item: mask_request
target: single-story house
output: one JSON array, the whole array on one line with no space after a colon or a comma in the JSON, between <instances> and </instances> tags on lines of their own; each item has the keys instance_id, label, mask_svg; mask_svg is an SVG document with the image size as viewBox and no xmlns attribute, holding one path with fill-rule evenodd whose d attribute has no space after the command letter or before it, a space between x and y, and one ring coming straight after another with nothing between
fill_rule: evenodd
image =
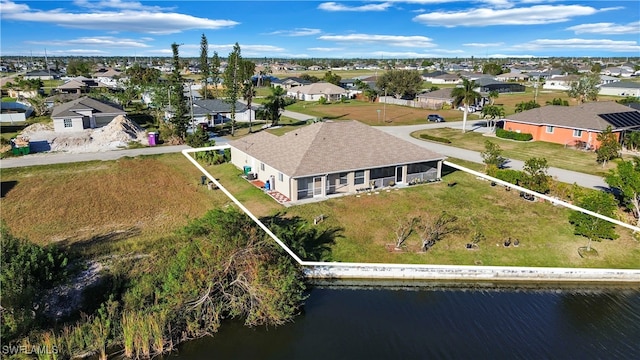
<instances>
[{"instance_id":1,"label":"single-story house","mask_svg":"<svg viewBox=\"0 0 640 360\"><path fill-rule=\"evenodd\" d=\"M482 77L474 81L477 86L477 91L484 93L488 93L493 91L497 91L499 93L510 93L525 92L525 86L521 84L517 83L505 82L498 81L491 78L486 77Z\"/></svg>"},{"instance_id":2,"label":"single-story house","mask_svg":"<svg viewBox=\"0 0 640 360\"><path fill-rule=\"evenodd\" d=\"M348 96L348 91L340 86L325 82L319 82L308 85L295 87L288 90L286 95L303 101L318 101L322 97L326 98L329 102L333 101L337 101L344 97Z\"/></svg>"},{"instance_id":3,"label":"single-story house","mask_svg":"<svg viewBox=\"0 0 640 360\"><path fill-rule=\"evenodd\" d=\"M424 93L419 94L416 96L416 100L422 107L426 108L436 110L442 109L448 106L449 108L453 107L454 98L451 95L453 88L446 88Z\"/></svg>"},{"instance_id":4,"label":"single-story house","mask_svg":"<svg viewBox=\"0 0 640 360\"><path fill-rule=\"evenodd\" d=\"M509 72L511 73L506 73L497 75L496 78L499 81L527 81L529 80L529 76L530 75L521 73L513 72Z\"/></svg>"},{"instance_id":5,"label":"single-story house","mask_svg":"<svg viewBox=\"0 0 640 360\"><path fill-rule=\"evenodd\" d=\"M328 121L314 123L279 136L262 131L231 142L231 162L240 169L250 166L250 172L263 182L269 181L271 189L279 192L292 201L316 197L326 197L333 194L344 194L355 193L361 189L385 187L394 184L406 184L417 180L424 181L440 180L444 156L356 121Z\"/></svg>"},{"instance_id":6,"label":"single-story house","mask_svg":"<svg viewBox=\"0 0 640 360\"><path fill-rule=\"evenodd\" d=\"M28 72L24 75L24 79L27 80L37 79L42 80L50 80L59 79L61 75L57 72L52 70L37 70Z\"/></svg>"},{"instance_id":7,"label":"single-story house","mask_svg":"<svg viewBox=\"0 0 640 360\"><path fill-rule=\"evenodd\" d=\"M596 148L600 145L596 136L610 126L620 140L622 132L640 129L640 111L611 101L607 102L593 102L585 103L575 106L562 106L550 105L525 111L511 115L505 118L503 128L506 130L532 134L533 140L551 142L566 145L574 145L580 142L587 144L589 148Z\"/></svg>"},{"instance_id":8,"label":"single-story house","mask_svg":"<svg viewBox=\"0 0 640 360\"><path fill-rule=\"evenodd\" d=\"M229 121L230 121L232 107L230 103L220 99L201 99L193 101L193 116L195 121L199 123L204 123L210 126L220 125ZM255 110L248 108L248 106L238 101L236 102L235 119L239 122L247 122L251 120L255 120Z\"/></svg>"},{"instance_id":9,"label":"single-story house","mask_svg":"<svg viewBox=\"0 0 640 360\"><path fill-rule=\"evenodd\" d=\"M312 83L311 82L297 77L287 77L287 78L280 80L282 81L274 82L272 80L272 86L279 86L285 89L290 89L295 87L308 85Z\"/></svg>"},{"instance_id":10,"label":"single-story house","mask_svg":"<svg viewBox=\"0 0 640 360\"><path fill-rule=\"evenodd\" d=\"M76 93L78 94L83 93L87 93L91 91L91 89L101 88L108 89L113 89L113 87L101 82L96 79L87 78L82 76L78 76L55 88L58 93Z\"/></svg>"},{"instance_id":11,"label":"single-story house","mask_svg":"<svg viewBox=\"0 0 640 360\"><path fill-rule=\"evenodd\" d=\"M430 79L431 84L458 84L462 83L462 79L461 77L455 74L451 74L448 73L437 76L436 76Z\"/></svg>"},{"instance_id":12,"label":"single-story house","mask_svg":"<svg viewBox=\"0 0 640 360\"><path fill-rule=\"evenodd\" d=\"M73 101L61 104L53 108L51 117L52 117L55 132L65 132L80 131L87 128L93 128L105 126L118 115L126 115L125 111L115 105L106 103L86 96Z\"/></svg>"},{"instance_id":13,"label":"single-story house","mask_svg":"<svg viewBox=\"0 0 640 360\"><path fill-rule=\"evenodd\" d=\"M607 95L629 97L635 97L640 98L640 83L636 82L626 81L618 81L616 82L604 84L600 86L599 95Z\"/></svg>"},{"instance_id":14,"label":"single-story house","mask_svg":"<svg viewBox=\"0 0 640 360\"><path fill-rule=\"evenodd\" d=\"M568 91L571 87L571 84L575 82L580 80L581 76L573 74L572 75L560 76L553 76L547 79L543 85L543 89Z\"/></svg>"}]
</instances>

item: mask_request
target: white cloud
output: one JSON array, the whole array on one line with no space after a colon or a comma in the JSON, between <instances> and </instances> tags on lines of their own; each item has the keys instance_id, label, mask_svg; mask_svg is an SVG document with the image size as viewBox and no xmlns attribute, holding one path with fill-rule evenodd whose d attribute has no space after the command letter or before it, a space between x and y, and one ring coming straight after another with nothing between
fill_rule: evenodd
<instances>
[{"instance_id":1,"label":"white cloud","mask_svg":"<svg viewBox=\"0 0 640 360\"><path fill-rule=\"evenodd\" d=\"M241 49L241 55L248 57L256 57L266 56L269 54L282 54L287 50L278 46L259 44L239 44ZM210 51L217 51L220 56L224 57L233 50L234 44L210 44L209 47ZM196 44L191 46L196 47ZM197 45L198 50L200 45ZM199 55L199 50L197 51Z\"/></svg>"},{"instance_id":2,"label":"white cloud","mask_svg":"<svg viewBox=\"0 0 640 360\"><path fill-rule=\"evenodd\" d=\"M317 38L321 40L332 41L343 43L362 44L362 43L375 44L382 46L411 47L432 47L437 46L432 43L432 39L424 36L411 36L389 35L359 34L350 34L348 35L324 35Z\"/></svg>"},{"instance_id":3,"label":"white cloud","mask_svg":"<svg viewBox=\"0 0 640 360\"><path fill-rule=\"evenodd\" d=\"M511 47L514 49L539 50L566 50L570 49L577 50L607 51L618 52L640 52L640 46L637 41L618 41L607 39L585 39L574 38L570 39L539 39Z\"/></svg>"},{"instance_id":4,"label":"white cloud","mask_svg":"<svg viewBox=\"0 0 640 360\"><path fill-rule=\"evenodd\" d=\"M477 47L481 48L488 47L493 47L504 46L504 42L496 42L494 43L470 43L462 44L463 46L470 47Z\"/></svg>"},{"instance_id":5,"label":"white cloud","mask_svg":"<svg viewBox=\"0 0 640 360\"><path fill-rule=\"evenodd\" d=\"M400 58L422 58L441 57L445 57L449 56L453 54L464 54L464 50L438 50L431 53L405 52L376 51L369 53L370 57Z\"/></svg>"},{"instance_id":6,"label":"white cloud","mask_svg":"<svg viewBox=\"0 0 640 360\"><path fill-rule=\"evenodd\" d=\"M329 52L340 51L344 50L344 48L334 47L314 47L306 49L310 51L325 52Z\"/></svg>"},{"instance_id":7,"label":"white cloud","mask_svg":"<svg viewBox=\"0 0 640 360\"><path fill-rule=\"evenodd\" d=\"M110 37L106 36L102 37L84 37L75 39L67 40L36 41L31 41L26 43L41 45L60 46L80 45L89 46L94 46L116 48L146 48L150 46L140 41L132 39Z\"/></svg>"},{"instance_id":8,"label":"white cloud","mask_svg":"<svg viewBox=\"0 0 640 360\"><path fill-rule=\"evenodd\" d=\"M318 5L318 9L328 11L335 12L346 11L357 12L380 11L384 11L388 9L392 4L388 2L369 4L358 6L349 6L341 4L334 2L325 2Z\"/></svg>"},{"instance_id":9,"label":"white cloud","mask_svg":"<svg viewBox=\"0 0 640 360\"><path fill-rule=\"evenodd\" d=\"M640 33L640 21L636 21L625 25L619 25L612 23L596 23L584 24L568 27L566 30L574 31L576 35L577 34L589 33L596 34L611 34L615 35L628 34L636 34L636 35Z\"/></svg>"},{"instance_id":10,"label":"white cloud","mask_svg":"<svg viewBox=\"0 0 640 360\"><path fill-rule=\"evenodd\" d=\"M146 6L139 2L135 1L109 0L96 1L82 0L76 0L72 2L77 6L92 9L96 9L111 8L115 9L138 10L161 10L161 7L153 6Z\"/></svg>"},{"instance_id":11,"label":"white cloud","mask_svg":"<svg viewBox=\"0 0 640 360\"><path fill-rule=\"evenodd\" d=\"M116 31L116 32L127 31L154 34L170 34L192 29L217 29L236 26L238 22L231 20L218 20L196 17L189 15L171 12L161 12L145 10L100 11L81 13L66 12L59 10L40 11L31 9L27 6L21 6L9 1L3 1L1 15L3 19L48 23L70 28L75 28L93 30Z\"/></svg>"},{"instance_id":12,"label":"white cloud","mask_svg":"<svg viewBox=\"0 0 640 360\"><path fill-rule=\"evenodd\" d=\"M294 36L292 37L301 36L305 36L316 35L321 33L321 29L303 28L296 28L292 30L280 30L265 34L268 35L273 35Z\"/></svg>"},{"instance_id":13,"label":"white cloud","mask_svg":"<svg viewBox=\"0 0 640 360\"><path fill-rule=\"evenodd\" d=\"M98 55L110 55L110 54L104 51L96 49L67 49L63 50L51 51L51 54L54 55L60 54L61 55L77 55L81 56Z\"/></svg>"},{"instance_id":14,"label":"white cloud","mask_svg":"<svg viewBox=\"0 0 640 360\"><path fill-rule=\"evenodd\" d=\"M590 15L594 14L599 11L593 7L578 5L540 5L536 6L505 9L497 9L479 8L466 11L450 12L434 12L417 15L413 20L428 26L442 26L446 27L467 26L517 25L531 25L555 23L569 21L572 17Z\"/></svg>"},{"instance_id":15,"label":"white cloud","mask_svg":"<svg viewBox=\"0 0 640 360\"><path fill-rule=\"evenodd\" d=\"M542 58L540 57L545 58L548 56L538 56L523 54L490 54L489 53L488 58Z\"/></svg>"}]
</instances>

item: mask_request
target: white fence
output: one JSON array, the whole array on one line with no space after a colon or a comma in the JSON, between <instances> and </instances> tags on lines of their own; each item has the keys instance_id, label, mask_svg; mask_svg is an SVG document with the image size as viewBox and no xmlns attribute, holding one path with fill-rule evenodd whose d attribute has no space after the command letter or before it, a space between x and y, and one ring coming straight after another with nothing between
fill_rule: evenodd
<instances>
[{"instance_id":1,"label":"white fence","mask_svg":"<svg viewBox=\"0 0 640 360\"><path fill-rule=\"evenodd\" d=\"M640 269L622 270L618 269L560 268L477 266L438 265L385 264L321 262L304 261L291 250L265 225L240 202L189 154L194 152L225 149L229 145L182 150L183 155L193 164L245 213L301 266L306 276L310 278L333 279L400 279L423 280L523 281L546 282L601 282L640 283ZM555 203L618 223L617 221L544 195L538 194L528 189L519 187L460 166L452 163L445 162L445 164L472 174L539 196ZM636 231L640 231L637 227L622 223L626 227Z\"/></svg>"}]
</instances>

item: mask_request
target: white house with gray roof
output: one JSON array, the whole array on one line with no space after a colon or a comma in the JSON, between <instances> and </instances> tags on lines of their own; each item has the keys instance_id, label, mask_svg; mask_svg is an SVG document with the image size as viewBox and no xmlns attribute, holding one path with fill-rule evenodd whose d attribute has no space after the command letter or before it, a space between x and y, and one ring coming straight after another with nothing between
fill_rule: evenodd
<instances>
[{"instance_id":1,"label":"white house with gray roof","mask_svg":"<svg viewBox=\"0 0 640 360\"><path fill-rule=\"evenodd\" d=\"M193 101L193 118L198 123L205 123L209 126L219 125L229 121L231 116L232 107L229 102L219 99L201 99ZM235 117L236 121L241 122L247 122L255 119L255 110L238 101L236 102Z\"/></svg>"},{"instance_id":2,"label":"white house with gray roof","mask_svg":"<svg viewBox=\"0 0 640 360\"><path fill-rule=\"evenodd\" d=\"M324 198L333 194L344 194L353 193L366 188L378 188L398 184L439 180L441 176L442 162L446 157L356 121L328 121L315 123L278 136L263 131L231 142L231 162L240 169L249 167L248 171L256 175L257 179L265 183L269 181L271 190L276 190L292 201L316 197Z\"/></svg>"},{"instance_id":3,"label":"white house with gray roof","mask_svg":"<svg viewBox=\"0 0 640 360\"><path fill-rule=\"evenodd\" d=\"M51 115L55 132L65 132L82 131L83 129L100 127L106 125L118 115L126 115L125 111L119 108L114 105L105 103L86 96L54 107Z\"/></svg>"},{"instance_id":4,"label":"white house with gray roof","mask_svg":"<svg viewBox=\"0 0 640 360\"><path fill-rule=\"evenodd\" d=\"M624 97L635 97L640 98L640 82L624 81L619 81L611 83L600 85L599 95L623 96Z\"/></svg>"},{"instance_id":5,"label":"white house with gray roof","mask_svg":"<svg viewBox=\"0 0 640 360\"><path fill-rule=\"evenodd\" d=\"M348 91L340 86L325 82L319 82L308 85L294 87L287 90L287 96L288 96L304 101L319 101L322 97L326 98L328 102L337 101L344 97L348 96Z\"/></svg>"}]
</instances>

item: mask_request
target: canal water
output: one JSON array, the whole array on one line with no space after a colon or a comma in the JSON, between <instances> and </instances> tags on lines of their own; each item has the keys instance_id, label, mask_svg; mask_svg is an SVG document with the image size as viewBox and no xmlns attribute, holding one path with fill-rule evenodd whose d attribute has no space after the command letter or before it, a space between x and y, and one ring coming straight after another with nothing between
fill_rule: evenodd
<instances>
[{"instance_id":1,"label":"canal water","mask_svg":"<svg viewBox=\"0 0 640 360\"><path fill-rule=\"evenodd\" d=\"M371 286L356 281L315 285L311 290L302 314L285 326L248 328L239 322L226 322L214 337L201 339L183 344L171 359L461 359L640 359L640 287L603 288L599 287L558 285L554 286L517 285L406 283L382 283Z\"/></svg>"}]
</instances>

